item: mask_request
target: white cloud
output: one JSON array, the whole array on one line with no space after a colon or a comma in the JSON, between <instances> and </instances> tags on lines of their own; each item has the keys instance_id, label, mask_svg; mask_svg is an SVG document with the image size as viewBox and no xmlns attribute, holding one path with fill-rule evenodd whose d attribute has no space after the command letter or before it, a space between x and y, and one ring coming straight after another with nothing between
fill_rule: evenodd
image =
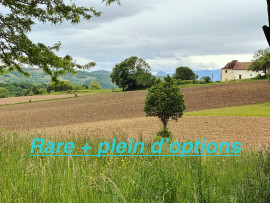
<instances>
[{"instance_id":1,"label":"white cloud","mask_svg":"<svg viewBox=\"0 0 270 203\"><path fill-rule=\"evenodd\" d=\"M50 44L61 41L62 45L61 55L69 54L83 62L94 60L97 64L96 70L104 69L109 70L116 64L128 57L135 55L145 59L150 63L153 71L158 71L173 72L175 68L181 65L188 66L195 70L202 69L214 69L223 67L228 62L235 59L241 61L248 61L252 59L252 54L258 49L267 47L267 43L261 28L267 21L266 1L250 0L228 0L224 1L210 0L194 0L190 1L178 0L172 0L168 1L160 0L152 0L122 1L122 6L112 5L107 7L103 4L92 1L85 1L79 0L79 4L92 5L105 13L102 16L89 22L83 21L81 24L74 27L66 23L59 27L45 25L37 25L30 36L35 41L39 41Z\"/></svg>"}]
</instances>

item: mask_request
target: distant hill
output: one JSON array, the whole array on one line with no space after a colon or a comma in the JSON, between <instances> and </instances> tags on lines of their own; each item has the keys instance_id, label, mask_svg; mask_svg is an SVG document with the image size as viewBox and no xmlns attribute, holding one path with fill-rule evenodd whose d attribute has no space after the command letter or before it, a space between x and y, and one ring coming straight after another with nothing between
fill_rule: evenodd
<instances>
[{"instance_id":1,"label":"distant hill","mask_svg":"<svg viewBox=\"0 0 270 203\"><path fill-rule=\"evenodd\" d=\"M83 71L77 71L77 74L73 75L69 73L64 76L60 77L61 80L66 81L70 81L75 85L85 85L89 86L92 81L97 80L100 84L103 89L113 89L118 87L116 85L112 83L110 76L110 72L102 70L100 71L95 71L91 72ZM0 75L0 83L10 83L17 82L15 83L26 82L32 84L50 84L50 76L44 73L41 69L35 68L26 68L25 70L29 72L31 76L30 77L26 77L15 71L7 74L5 75Z\"/></svg>"},{"instance_id":2,"label":"distant hill","mask_svg":"<svg viewBox=\"0 0 270 203\"><path fill-rule=\"evenodd\" d=\"M167 73L162 71L160 71L154 75L157 77L163 77L167 76Z\"/></svg>"},{"instance_id":3,"label":"distant hill","mask_svg":"<svg viewBox=\"0 0 270 203\"><path fill-rule=\"evenodd\" d=\"M69 74L69 73L64 76L60 77L61 80L65 80L70 81L75 85L85 85L89 86L92 81L97 80L100 84L103 89L110 89L119 88L114 84L112 82L110 76L110 72L102 70L100 71L95 71L91 72L83 71L77 71L76 75ZM0 75L0 83L10 83L17 82L15 83L26 82L32 84L50 84L50 76L44 73L41 69L35 68L26 68L26 70L30 73L31 77L25 77L19 73L15 71L7 74L5 75ZM200 70L198 71L193 71L199 76L198 80L199 79L203 76L208 76L212 78L212 74L213 76L213 81L216 81L221 80L221 71L219 70ZM167 75L167 73L162 71L160 71L154 76L159 77L163 77ZM173 75L173 72L168 75Z\"/></svg>"}]
</instances>

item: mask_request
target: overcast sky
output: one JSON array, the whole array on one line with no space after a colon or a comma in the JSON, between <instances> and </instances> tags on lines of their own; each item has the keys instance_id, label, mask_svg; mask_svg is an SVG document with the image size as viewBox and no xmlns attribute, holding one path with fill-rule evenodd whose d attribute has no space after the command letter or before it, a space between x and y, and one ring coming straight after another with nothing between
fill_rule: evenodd
<instances>
[{"instance_id":1,"label":"overcast sky","mask_svg":"<svg viewBox=\"0 0 270 203\"><path fill-rule=\"evenodd\" d=\"M53 26L41 24L37 24L29 36L36 42L41 42L51 45L59 41L62 41L62 48L59 54L62 55L68 54L72 56L79 62L84 64L94 60L98 65L91 70L111 70L115 64L131 56L137 56L142 58L149 62L153 72L161 71L168 72L174 72L176 67L181 66L189 66L194 70L217 69L222 68L228 62L235 59L241 61L250 61L255 51L261 48L266 48L268 45L261 27L267 23L267 5L265 0L152 0L121 0L121 6L114 4L106 7L100 0L83 0L75 2L88 7L93 6L98 10L103 12L103 16L87 21L82 21L79 25L73 26L71 24L65 23L60 26Z\"/></svg>"}]
</instances>

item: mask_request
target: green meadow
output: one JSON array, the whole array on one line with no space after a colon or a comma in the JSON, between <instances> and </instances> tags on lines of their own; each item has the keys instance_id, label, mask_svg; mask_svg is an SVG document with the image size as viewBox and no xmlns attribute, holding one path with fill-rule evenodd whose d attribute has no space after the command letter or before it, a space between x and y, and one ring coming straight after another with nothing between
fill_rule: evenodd
<instances>
[{"instance_id":1,"label":"green meadow","mask_svg":"<svg viewBox=\"0 0 270 203\"><path fill-rule=\"evenodd\" d=\"M186 116L245 116L264 117L270 117L270 103L265 103L263 104L258 104L241 106L231 107L214 109L198 111L190 112L183 114Z\"/></svg>"},{"instance_id":2,"label":"green meadow","mask_svg":"<svg viewBox=\"0 0 270 203\"><path fill-rule=\"evenodd\" d=\"M13 132L0 132L0 202L169 202L270 202L270 150L260 151L243 151L239 157L139 157L54 157L29 157L33 135L24 135ZM77 145L83 146L87 142L95 148L91 154L95 154L100 141L105 141L94 135L90 137L77 136L61 137L63 136L53 137L43 135L42 137L48 141L58 141L73 142ZM147 150L143 154L150 154Z\"/></svg>"}]
</instances>

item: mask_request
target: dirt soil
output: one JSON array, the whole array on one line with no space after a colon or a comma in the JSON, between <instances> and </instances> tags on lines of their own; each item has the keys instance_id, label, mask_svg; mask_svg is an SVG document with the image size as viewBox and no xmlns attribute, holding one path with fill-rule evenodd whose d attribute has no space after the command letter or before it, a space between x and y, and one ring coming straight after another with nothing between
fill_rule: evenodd
<instances>
[{"instance_id":1,"label":"dirt soil","mask_svg":"<svg viewBox=\"0 0 270 203\"><path fill-rule=\"evenodd\" d=\"M242 148L255 149L264 149L270 146L270 134L269 136L270 128L270 118L252 117L223 117L213 116L209 117L205 116L199 117L191 117L190 116L181 118L178 122L170 121L169 124L169 128L172 132L174 136L174 140L179 142L201 140L205 138L209 141L224 142L242 142ZM46 134L46 135L57 136L61 135L74 137L81 136L95 137L96 136L104 140L110 138L121 137L122 135L126 138L133 138L138 141L142 137L144 141L152 141L156 132L161 128L161 123L157 118L153 118L139 117L141 118L124 119L118 120L102 121L90 123L82 123L65 126L61 126L32 130L31 133Z\"/></svg>"},{"instance_id":2,"label":"dirt soil","mask_svg":"<svg viewBox=\"0 0 270 203\"><path fill-rule=\"evenodd\" d=\"M19 104L7 106L0 106L0 126L7 130L22 129L46 128L56 126L66 126L74 124L95 123L93 122L127 119L145 117L145 113L143 111L144 101L147 91L135 91L133 92L124 92L95 95L59 100L31 103ZM181 89L181 91L184 95L185 101L187 107L186 111L191 111L232 106L270 102L270 85L265 81L255 81L253 82L215 85L211 86L205 86L186 88Z\"/></svg>"},{"instance_id":3,"label":"dirt soil","mask_svg":"<svg viewBox=\"0 0 270 203\"><path fill-rule=\"evenodd\" d=\"M74 97L74 94L65 94L61 95L45 95L31 96L15 97L1 98L0 101L0 105L12 104L25 103L30 101L31 100L32 102L36 101L53 100L57 99L66 98ZM78 96L80 96L79 94Z\"/></svg>"}]
</instances>

